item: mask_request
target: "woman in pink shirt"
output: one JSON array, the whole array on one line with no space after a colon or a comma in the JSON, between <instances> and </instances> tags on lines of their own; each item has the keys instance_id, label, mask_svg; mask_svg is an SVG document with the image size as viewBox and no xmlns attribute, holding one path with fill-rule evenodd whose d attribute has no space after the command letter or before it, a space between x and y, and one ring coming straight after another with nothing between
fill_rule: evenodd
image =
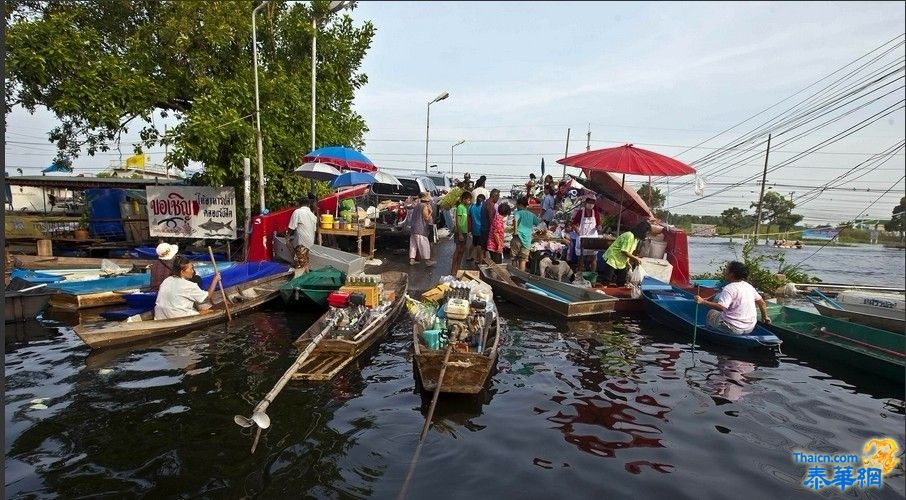
<instances>
[{"instance_id":1,"label":"woman in pink shirt","mask_svg":"<svg viewBox=\"0 0 906 500\"><path fill-rule=\"evenodd\" d=\"M748 276L748 268L742 262L732 261L727 264L723 273L725 281L729 284L724 286L718 296L717 302L709 302L696 294L695 301L709 308L707 319L709 325L715 328L721 328L737 334L749 334L754 330L757 320L756 305L760 311L762 319L766 324L771 322L764 300L751 284L745 281Z\"/></svg>"},{"instance_id":2,"label":"woman in pink shirt","mask_svg":"<svg viewBox=\"0 0 906 500\"><path fill-rule=\"evenodd\" d=\"M504 218L508 216L511 212L510 206L506 203L501 203L498 208L493 220L492 221L487 244L487 248L491 258L496 263L502 263L502 258L504 246Z\"/></svg>"}]
</instances>

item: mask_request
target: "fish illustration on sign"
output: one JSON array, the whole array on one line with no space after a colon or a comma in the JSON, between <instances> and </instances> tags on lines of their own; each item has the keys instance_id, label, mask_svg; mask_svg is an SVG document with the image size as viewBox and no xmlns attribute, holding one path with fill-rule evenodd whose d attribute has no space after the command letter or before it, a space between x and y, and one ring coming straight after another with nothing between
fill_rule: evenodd
<instances>
[{"instance_id":1,"label":"fish illustration on sign","mask_svg":"<svg viewBox=\"0 0 906 500\"><path fill-rule=\"evenodd\" d=\"M219 222L215 222L210 217L207 222L200 224L198 227L210 232L218 232L225 229L232 231L232 220L225 223Z\"/></svg>"}]
</instances>

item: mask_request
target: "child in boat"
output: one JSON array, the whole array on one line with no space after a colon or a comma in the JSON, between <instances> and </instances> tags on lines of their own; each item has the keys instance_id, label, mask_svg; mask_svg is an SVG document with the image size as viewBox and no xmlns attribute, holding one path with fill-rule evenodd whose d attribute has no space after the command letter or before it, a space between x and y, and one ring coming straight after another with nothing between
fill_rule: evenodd
<instances>
[{"instance_id":1,"label":"child in boat","mask_svg":"<svg viewBox=\"0 0 906 500\"><path fill-rule=\"evenodd\" d=\"M154 320L185 317L199 314L195 307L212 297L215 289L220 280L220 274L216 271L207 292L201 290L197 284L190 280L195 274L192 262L182 256L177 256L173 263L173 275L165 279L159 288L154 310Z\"/></svg>"},{"instance_id":2,"label":"child in boat","mask_svg":"<svg viewBox=\"0 0 906 500\"><path fill-rule=\"evenodd\" d=\"M511 207L506 203L501 203L498 208L491 223L490 230L488 236L487 249L493 262L498 263L502 263L502 259L505 241L504 228L504 219L511 214Z\"/></svg>"},{"instance_id":3,"label":"child in boat","mask_svg":"<svg viewBox=\"0 0 906 500\"><path fill-rule=\"evenodd\" d=\"M724 279L728 284L724 286L718 296L717 302L712 302L695 295L696 302L709 308L707 316L707 321L710 326L739 334L749 334L754 330L757 321L756 310L756 304L761 313L762 319L765 323L770 323L765 301L750 283L745 281L748 277L749 272L747 266L737 260L727 263L723 273Z\"/></svg>"}]
</instances>

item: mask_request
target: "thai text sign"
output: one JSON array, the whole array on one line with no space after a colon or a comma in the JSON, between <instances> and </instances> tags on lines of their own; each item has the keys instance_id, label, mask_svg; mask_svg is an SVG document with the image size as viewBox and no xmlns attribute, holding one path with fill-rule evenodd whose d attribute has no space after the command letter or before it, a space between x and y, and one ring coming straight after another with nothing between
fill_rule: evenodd
<instances>
[{"instance_id":1,"label":"thai text sign","mask_svg":"<svg viewBox=\"0 0 906 500\"><path fill-rule=\"evenodd\" d=\"M155 237L226 239L236 239L236 206L234 190L231 186L222 188L198 186L148 186L146 190L150 236Z\"/></svg>"}]
</instances>

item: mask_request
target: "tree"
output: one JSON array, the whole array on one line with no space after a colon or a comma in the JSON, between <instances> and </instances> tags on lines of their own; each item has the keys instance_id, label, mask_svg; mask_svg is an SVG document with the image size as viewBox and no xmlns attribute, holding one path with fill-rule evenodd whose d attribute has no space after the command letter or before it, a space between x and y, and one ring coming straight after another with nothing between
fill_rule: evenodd
<instances>
[{"instance_id":1,"label":"tree","mask_svg":"<svg viewBox=\"0 0 906 500\"><path fill-rule=\"evenodd\" d=\"M892 209L892 219L884 225L885 230L892 232L898 232L902 235L906 230L906 197L902 197L899 204Z\"/></svg>"},{"instance_id":2,"label":"tree","mask_svg":"<svg viewBox=\"0 0 906 500\"><path fill-rule=\"evenodd\" d=\"M764 196L762 204L761 223L776 224L781 232L785 232L802 220L803 216L791 213L795 206L794 202L786 199L781 195L774 191L769 191ZM757 208L757 202L753 202L749 208Z\"/></svg>"},{"instance_id":3,"label":"tree","mask_svg":"<svg viewBox=\"0 0 906 500\"><path fill-rule=\"evenodd\" d=\"M637 191L637 193L645 202L649 204L651 209L654 210L662 208L666 200L666 196L661 192L659 188L653 187L647 183L643 183Z\"/></svg>"},{"instance_id":4,"label":"tree","mask_svg":"<svg viewBox=\"0 0 906 500\"><path fill-rule=\"evenodd\" d=\"M255 158L251 12L255 2L231 0L202 1L110 0L87 2L72 0L8 0L6 113L17 104L32 112L39 106L47 107L62 123L48 134L58 148L60 158L74 158L84 145L90 155L106 149L131 127L140 126L141 147L170 144L166 164L184 169L192 160L204 163L204 171L196 180L209 185L242 187L242 157ZM317 143L361 147L366 126L363 118L352 110L353 94L368 81L359 69L375 31L370 22L355 28L350 17L327 14L327 0L312 2L272 2L258 15L259 79L267 200L271 207L284 206L313 188L310 183L291 174L311 142L308 120L310 103L312 16L323 20L318 32ZM162 136L162 119L172 115L180 122Z\"/></svg>"},{"instance_id":5,"label":"tree","mask_svg":"<svg viewBox=\"0 0 906 500\"><path fill-rule=\"evenodd\" d=\"M749 215L745 209L737 207L733 207L725 210L721 213L721 224L726 227L731 234L735 234L741 229L753 224L754 220L753 216Z\"/></svg>"}]
</instances>

